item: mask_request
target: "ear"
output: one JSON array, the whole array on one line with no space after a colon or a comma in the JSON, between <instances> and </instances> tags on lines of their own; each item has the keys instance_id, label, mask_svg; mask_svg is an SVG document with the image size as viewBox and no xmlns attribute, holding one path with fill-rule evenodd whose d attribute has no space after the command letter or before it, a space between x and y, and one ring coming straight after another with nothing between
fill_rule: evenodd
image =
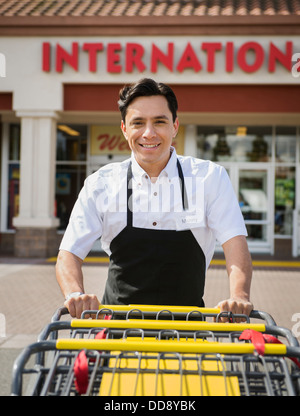
<instances>
[{"instance_id":1,"label":"ear","mask_svg":"<svg viewBox=\"0 0 300 416\"><path fill-rule=\"evenodd\" d=\"M126 127L124 122L122 119L121 124L121 128L124 136L126 140L128 140L127 137Z\"/></svg>"},{"instance_id":2,"label":"ear","mask_svg":"<svg viewBox=\"0 0 300 416\"><path fill-rule=\"evenodd\" d=\"M177 117L176 118L176 119L174 123L173 124L174 131L173 134L173 138L175 138L178 132L179 126L179 121Z\"/></svg>"}]
</instances>

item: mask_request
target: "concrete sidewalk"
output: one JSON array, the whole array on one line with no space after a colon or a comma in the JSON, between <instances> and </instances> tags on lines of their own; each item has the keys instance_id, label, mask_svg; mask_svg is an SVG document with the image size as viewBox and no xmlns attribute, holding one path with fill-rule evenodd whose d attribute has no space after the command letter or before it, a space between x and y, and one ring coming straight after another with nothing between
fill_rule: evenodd
<instances>
[{"instance_id":1,"label":"concrete sidewalk","mask_svg":"<svg viewBox=\"0 0 300 416\"><path fill-rule=\"evenodd\" d=\"M63 305L63 298L55 278L55 263L44 260L0 259L0 312L5 318L5 337L0 337L0 348L19 348L31 341L50 320L56 309ZM270 262L264 267L261 260L258 266L254 266L252 289L252 300L255 308L269 312L279 325L291 328L296 323L292 321L293 314L300 313L300 267L287 267L285 262L284 267L270 267ZM213 307L221 300L228 296L228 280L224 266L218 262L216 266L212 266L208 271L206 280L205 299L206 306ZM104 288L107 275L107 263L87 263L83 266L86 292L94 292L101 298Z\"/></svg>"},{"instance_id":2,"label":"concrete sidewalk","mask_svg":"<svg viewBox=\"0 0 300 416\"><path fill-rule=\"evenodd\" d=\"M55 278L55 263L44 260L27 260L8 258L0 258L0 374L0 395L9 394L10 383L6 381L11 375L11 370L13 362L20 350L29 344L36 341L38 335L45 325L49 323L53 314L63 303L63 298ZM299 327L300 319L300 269L297 263L283 263L281 267L275 267L261 260L254 268L252 288L252 299L255 309L263 310L271 314L278 325L292 329L300 342L300 331ZM205 301L207 307L214 307L219 301L228 297L228 280L225 268L220 261L215 263L208 271L206 280ZM83 267L86 292L94 292L101 298L104 289L108 267L107 262L86 262Z\"/></svg>"}]
</instances>

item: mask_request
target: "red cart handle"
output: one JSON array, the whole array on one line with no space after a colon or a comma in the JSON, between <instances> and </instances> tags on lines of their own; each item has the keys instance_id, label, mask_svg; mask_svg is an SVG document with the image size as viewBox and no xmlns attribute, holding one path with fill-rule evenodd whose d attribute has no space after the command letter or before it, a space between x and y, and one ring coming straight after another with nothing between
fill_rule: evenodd
<instances>
[{"instance_id":1,"label":"red cart handle","mask_svg":"<svg viewBox=\"0 0 300 416\"><path fill-rule=\"evenodd\" d=\"M256 350L259 355L264 355L265 349L265 343L272 343L281 344L283 343L274 336L268 334L264 334L257 331L250 329L248 329L243 331L239 338L241 340L250 340L254 346ZM287 357L292 360L299 369L300 367L300 363L298 359L294 357Z\"/></svg>"},{"instance_id":2,"label":"red cart handle","mask_svg":"<svg viewBox=\"0 0 300 416\"><path fill-rule=\"evenodd\" d=\"M76 358L74 365L75 385L76 390L80 395L86 393L88 386L88 362L85 351L83 349L82 352L81 350Z\"/></svg>"},{"instance_id":3,"label":"red cart handle","mask_svg":"<svg viewBox=\"0 0 300 416\"><path fill-rule=\"evenodd\" d=\"M76 358L74 365L75 386L77 392L81 395L86 393L88 386L89 379L88 378L89 373L88 368L88 360L84 349L83 351L82 349ZM106 339L107 335L105 327L95 337L95 339ZM104 319L109 320L111 319L111 315L106 315Z\"/></svg>"}]
</instances>

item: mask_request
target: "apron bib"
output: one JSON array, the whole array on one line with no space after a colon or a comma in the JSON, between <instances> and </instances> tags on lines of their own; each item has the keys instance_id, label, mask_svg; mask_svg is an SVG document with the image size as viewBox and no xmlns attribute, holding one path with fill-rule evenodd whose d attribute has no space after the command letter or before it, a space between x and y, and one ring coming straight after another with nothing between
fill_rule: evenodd
<instances>
[{"instance_id":1,"label":"apron bib","mask_svg":"<svg viewBox=\"0 0 300 416\"><path fill-rule=\"evenodd\" d=\"M190 230L177 231L173 230L156 230L133 227L133 215L131 207L127 206L127 225L112 241L110 245L111 252L108 275L102 304L145 304L168 305L204 306L203 298L206 266L204 253ZM177 159L178 174L181 180L182 202L184 210L186 202L184 180L181 165ZM129 184L132 177L131 162L127 174L127 203L131 202L132 190Z\"/></svg>"}]
</instances>

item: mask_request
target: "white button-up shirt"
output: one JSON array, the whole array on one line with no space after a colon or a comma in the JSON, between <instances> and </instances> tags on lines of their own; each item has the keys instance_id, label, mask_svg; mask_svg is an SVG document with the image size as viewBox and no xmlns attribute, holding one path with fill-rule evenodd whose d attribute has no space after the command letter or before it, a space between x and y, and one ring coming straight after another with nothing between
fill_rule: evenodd
<instances>
[{"instance_id":1,"label":"white button-up shirt","mask_svg":"<svg viewBox=\"0 0 300 416\"><path fill-rule=\"evenodd\" d=\"M168 163L155 181L151 180L146 173L135 160L134 156L120 163L111 163L101 168L87 178L72 211L69 223L62 240L60 249L67 250L84 260L95 242L101 236L102 249L110 256L110 242L127 226L127 171L130 160L132 161L132 192L133 226L146 229L169 230L181 231L189 228L202 249L206 259L206 267L208 267L213 256L216 240L221 244L238 235L248 235L238 202L226 170L213 162L185 156L177 156L176 151L173 147L171 155ZM181 189L177 166L177 157L182 166L188 203L188 209L183 211Z\"/></svg>"}]
</instances>

